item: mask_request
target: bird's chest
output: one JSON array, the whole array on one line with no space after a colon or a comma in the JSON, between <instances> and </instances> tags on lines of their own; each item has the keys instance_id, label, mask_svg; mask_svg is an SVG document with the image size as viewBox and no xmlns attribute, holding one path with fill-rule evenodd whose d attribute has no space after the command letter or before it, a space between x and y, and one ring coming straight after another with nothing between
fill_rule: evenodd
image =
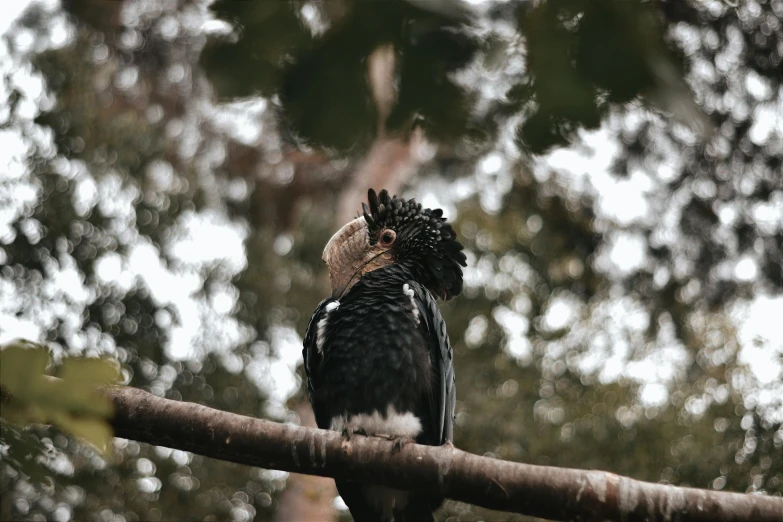
<instances>
[{"instance_id":1,"label":"bird's chest","mask_svg":"<svg viewBox=\"0 0 783 522\"><path fill-rule=\"evenodd\" d=\"M357 293L348 297L326 314L319 324L317 341L322 356L319 375L319 396L332 412L332 416L348 414L387 415L390 411L403 412L413 410L428 391L431 379L431 364L426 341L419 324L418 310L411 298L400 285L399 291Z\"/></svg>"},{"instance_id":2,"label":"bird's chest","mask_svg":"<svg viewBox=\"0 0 783 522\"><path fill-rule=\"evenodd\" d=\"M351 296L336 306L320 320L317 341L321 345L324 356L328 358L354 357L364 360L393 360L420 349L425 349L419 325L418 310L411 298L402 291L385 293L371 292Z\"/></svg>"}]
</instances>

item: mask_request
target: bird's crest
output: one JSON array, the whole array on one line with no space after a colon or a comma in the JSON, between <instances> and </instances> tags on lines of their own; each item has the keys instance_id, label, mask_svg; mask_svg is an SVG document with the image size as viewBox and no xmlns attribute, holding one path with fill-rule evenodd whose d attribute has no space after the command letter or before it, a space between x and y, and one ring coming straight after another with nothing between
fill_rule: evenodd
<instances>
[{"instance_id":1,"label":"bird's crest","mask_svg":"<svg viewBox=\"0 0 783 522\"><path fill-rule=\"evenodd\" d=\"M398 262L407 266L418 280L434 294L444 300L448 300L460 293L463 285L462 267L466 265L466 257L453 229L444 217L441 209L427 209L413 199L407 200L389 194L385 189L376 194L371 188L368 192L368 205L362 204L363 216L367 224L371 245L377 242L380 232L385 229L393 229L397 235L397 242L394 249Z\"/></svg>"}]
</instances>

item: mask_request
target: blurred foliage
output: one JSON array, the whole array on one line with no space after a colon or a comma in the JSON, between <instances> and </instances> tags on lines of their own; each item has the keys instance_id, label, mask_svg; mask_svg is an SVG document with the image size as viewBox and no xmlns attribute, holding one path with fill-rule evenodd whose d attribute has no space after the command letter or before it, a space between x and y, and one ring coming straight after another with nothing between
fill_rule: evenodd
<instances>
[{"instance_id":1,"label":"blurred foliage","mask_svg":"<svg viewBox=\"0 0 783 522\"><path fill-rule=\"evenodd\" d=\"M470 255L464 295L442 306L455 350L458 394L456 445L472 452L527 462L608 470L651 481L748 492L783 494L783 377L779 373L782 347L743 326L742 312L764 298L780 308L783 285L783 136L780 128L783 1L771 0L744 3L604 0L489 1L477 6L433 0L247 2L187 0L65 1L60 5L33 3L0 40L0 147L9 165L0 176L0 330L21 331L50 347L55 362L67 355L114 356L130 384L162 396L280 421L297 421L285 401L298 401L299 338L317 302L328 292L320 250L340 223L333 222L341 195L354 180L358 159L382 132L405 140L419 127L434 148L404 193L444 203ZM23 430L1 421L5 451L0 470L0 520L273 520L287 475L117 439L109 461L57 431ZM388 43L394 48L396 101L388 115L380 113L368 80L367 56ZM501 520L509 517L449 501L438 516L445 520ZM25 470L42 461L53 482ZM760 374L749 353L760 359L773 376Z\"/></svg>"},{"instance_id":2,"label":"blurred foliage","mask_svg":"<svg viewBox=\"0 0 783 522\"><path fill-rule=\"evenodd\" d=\"M535 3L524 2L493 5L486 21L477 19L457 4L436 0L429 2L335 0L326 5L304 4L301 11L314 18L329 18L323 33L312 39L294 11L282 3L269 3L261 9L229 0L220 0L213 7L217 15L235 26L232 36L209 46L200 61L220 96L279 95L284 120L302 141L344 152L366 150L376 131L378 122L365 71L365 58L382 45L391 44L400 59L395 78L399 98L387 122L388 130L404 134L419 124L430 138L443 144L467 140L487 146L496 136L501 120L491 113L524 112L527 116L517 130L518 146L536 153L568 142L579 128L596 128L612 107L650 94L664 83L661 70L672 65L672 53L663 38L662 24L650 4L612 0L553 0ZM519 66L504 89L507 99L485 114L476 111L481 84L462 81L454 74L470 65L479 50L500 54L514 50L514 42L491 38L482 43L479 38L489 20L510 15L513 28L525 35L525 65Z\"/></svg>"},{"instance_id":3,"label":"blurred foliage","mask_svg":"<svg viewBox=\"0 0 783 522\"><path fill-rule=\"evenodd\" d=\"M47 377L45 372L50 364L48 353L44 347L21 341L17 341L6 346L0 347L0 384L12 397L3 397L1 416L3 428L0 444L9 444L9 460L18 470L39 481L42 472L31 463L39 455L34 442L19 431L20 427L31 424L48 424L90 443L107 456L111 447L112 431L107 419L111 416L113 409L109 400L96 394L96 388L118 383L121 378L116 364L108 360L65 357L55 371L56 380Z\"/></svg>"},{"instance_id":4,"label":"blurred foliage","mask_svg":"<svg viewBox=\"0 0 783 522\"><path fill-rule=\"evenodd\" d=\"M44 459L45 449L40 443L39 439L23 428L12 424L0 416L0 441L4 445L3 454L3 460L7 462L9 467L15 473L21 472L29 481L39 486L51 483L51 470L40 465L40 461Z\"/></svg>"}]
</instances>

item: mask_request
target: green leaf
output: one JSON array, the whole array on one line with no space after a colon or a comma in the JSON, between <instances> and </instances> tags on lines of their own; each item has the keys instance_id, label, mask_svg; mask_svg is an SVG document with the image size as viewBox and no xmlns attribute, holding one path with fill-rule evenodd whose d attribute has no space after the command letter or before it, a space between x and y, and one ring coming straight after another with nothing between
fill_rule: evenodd
<instances>
[{"instance_id":1,"label":"green leaf","mask_svg":"<svg viewBox=\"0 0 783 522\"><path fill-rule=\"evenodd\" d=\"M51 424L94 445L106 455L113 435L110 425L106 420L113 413L113 406L109 400L97 392L100 387L120 383L121 375L118 364L107 359L93 359L74 357L65 358L58 372L58 379L44 375L48 362L48 355L45 348L24 342L17 342L2 351L2 373L0 381L12 394L12 399L3 405L2 416L10 422L21 425L34 423Z\"/></svg>"},{"instance_id":2,"label":"green leaf","mask_svg":"<svg viewBox=\"0 0 783 522\"><path fill-rule=\"evenodd\" d=\"M120 382L121 376L119 369L116 363L108 359L102 359L69 357L63 360L63 363L57 375L65 381L76 383L93 388L97 385L102 385L115 384Z\"/></svg>"},{"instance_id":3,"label":"green leaf","mask_svg":"<svg viewBox=\"0 0 783 522\"><path fill-rule=\"evenodd\" d=\"M121 379L121 374L116 363L107 359L92 359L71 357L64 360L57 376L62 380L58 383L63 395L58 398L70 409L81 414L90 414L102 416L111 415L112 409L109 399L96 395L96 389L102 386L117 384Z\"/></svg>"},{"instance_id":4,"label":"green leaf","mask_svg":"<svg viewBox=\"0 0 783 522\"><path fill-rule=\"evenodd\" d=\"M77 436L90 443L103 453L104 456L108 457L110 453L110 443L113 436L113 432L109 424L102 420L94 419L83 417L77 417L61 412L53 412L52 417L53 423L65 431Z\"/></svg>"},{"instance_id":5,"label":"green leaf","mask_svg":"<svg viewBox=\"0 0 783 522\"><path fill-rule=\"evenodd\" d=\"M33 344L23 341L16 341L0 351L0 382L19 400L25 400L38 385L46 369L49 358L47 352L41 348L32 348Z\"/></svg>"}]
</instances>

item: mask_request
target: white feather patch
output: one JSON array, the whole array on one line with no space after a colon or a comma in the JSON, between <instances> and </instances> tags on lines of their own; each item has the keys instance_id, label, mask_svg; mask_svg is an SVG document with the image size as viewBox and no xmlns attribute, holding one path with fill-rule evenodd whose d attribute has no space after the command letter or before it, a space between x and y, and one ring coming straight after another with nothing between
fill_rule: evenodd
<instances>
[{"instance_id":1,"label":"white feather patch","mask_svg":"<svg viewBox=\"0 0 783 522\"><path fill-rule=\"evenodd\" d=\"M317 352L322 353L325 340L325 334L327 323L329 313L339 308L341 302L337 301L332 301L326 305L324 315L319 321L317 327L316 340Z\"/></svg>"},{"instance_id":2,"label":"white feather patch","mask_svg":"<svg viewBox=\"0 0 783 522\"><path fill-rule=\"evenodd\" d=\"M416 324L420 324L419 310L415 300L415 291L411 288L409 284L405 283L403 286L403 291L409 298L411 302L412 307L412 311Z\"/></svg>"},{"instance_id":3,"label":"white feather patch","mask_svg":"<svg viewBox=\"0 0 783 522\"><path fill-rule=\"evenodd\" d=\"M411 412L399 413L390 405L385 416L380 414L377 410L370 414L363 414L353 415L347 418L343 415L331 418L330 430L341 432L345 429L363 429L368 435L381 434L395 436L405 436L414 438L422 431L421 420Z\"/></svg>"}]
</instances>

